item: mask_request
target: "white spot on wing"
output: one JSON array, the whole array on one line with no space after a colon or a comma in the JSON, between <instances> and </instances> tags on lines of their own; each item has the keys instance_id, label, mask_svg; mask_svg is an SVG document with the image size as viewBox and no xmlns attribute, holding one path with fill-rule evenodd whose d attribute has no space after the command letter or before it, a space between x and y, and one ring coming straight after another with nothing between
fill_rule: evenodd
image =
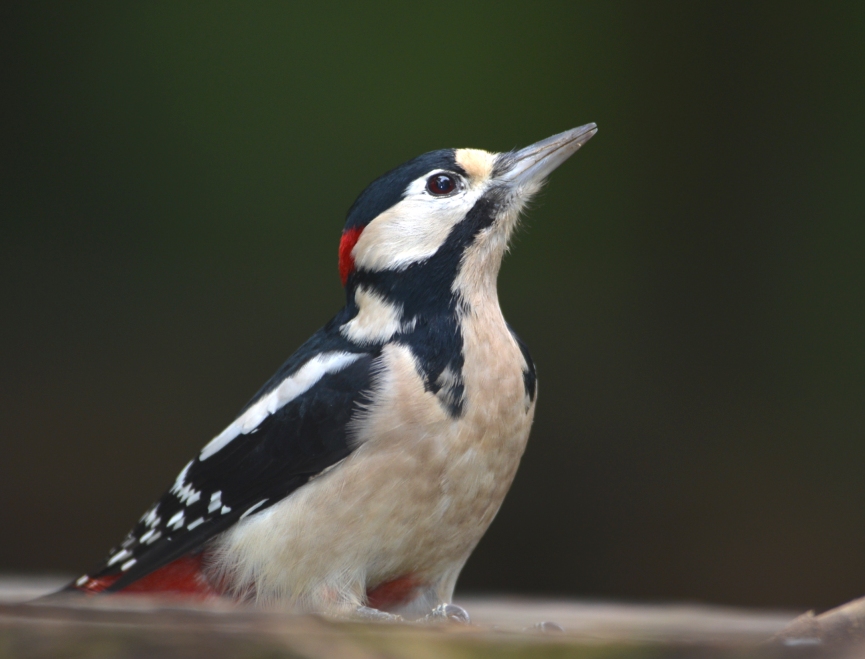
<instances>
[{"instance_id":1,"label":"white spot on wing","mask_svg":"<svg viewBox=\"0 0 865 659\"><path fill-rule=\"evenodd\" d=\"M157 515L158 508L158 504L152 507L141 519L141 521L151 528L158 525L160 519Z\"/></svg>"},{"instance_id":2,"label":"white spot on wing","mask_svg":"<svg viewBox=\"0 0 865 659\"><path fill-rule=\"evenodd\" d=\"M186 506L196 503L200 498L201 493L193 488L192 485L186 482L186 476L194 461L190 461L184 468L178 476L170 491Z\"/></svg>"},{"instance_id":3,"label":"white spot on wing","mask_svg":"<svg viewBox=\"0 0 865 659\"><path fill-rule=\"evenodd\" d=\"M75 582L77 586L82 586L88 582L89 578L86 574L78 579Z\"/></svg>"},{"instance_id":4,"label":"white spot on wing","mask_svg":"<svg viewBox=\"0 0 865 659\"><path fill-rule=\"evenodd\" d=\"M193 461L189 461L178 475L175 482L175 486L178 487L184 483L187 474L193 463Z\"/></svg>"},{"instance_id":5,"label":"white spot on wing","mask_svg":"<svg viewBox=\"0 0 865 659\"><path fill-rule=\"evenodd\" d=\"M106 565L110 566L118 562L131 556L131 552L125 549L124 549L112 556Z\"/></svg>"},{"instance_id":6,"label":"white spot on wing","mask_svg":"<svg viewBox=\"0 0 865 659\"><path fill-rule=\"evenodd\" d=\"M195 520L191 522L187 525L187 530L192 530L197 527L204 523L204 521L205 521L203 517L200 517Z\"/></svg>"},{"instance_id":7,"label":"white spot on wing","mask_svg":"<svg viewBox=\"0 0 865 659\"><path fill-rule=\"evenodd\" d=\"M195 490L191 485L187 484L182 487L177 489L172 488L172 491L183 504L187 506L194 504L200 499L200 491Z\"/></svg>"},{"instance_id":8,"label":"white spot on wing","mask_svg":"<svg viewBox=\"0 0 865 659\"><path fill-rule=\"evenodd\" d=\"M210 502L208 508L208 513L212 513L218 509L222 506L221 497L222 493L220 489L220 491L214 492L211 496Z\"/></svg>"},{"instance_id":9,"label":"white spot on wing","mask_svg":"<svg viewBox=\"0 0 865 659\"><path fill-rule=\"evenodd\" d=\"M168 528L174 529L178 529L183 525L184 521L184 511L180 510L168 520L167 524Z\"/></svg>"},{"instance_id":10,"label":"white spot on wing","mask_svg":"<svg viewBox=\"0 0 865 659\"><path fill-rule=\"evenodd\" d=\"M241 434L247 434L257 429L264 419L310 389L326 374L337 372L354 362L361 356L357 353L329 352L315 356L268 394L264 395L221 433L208 443L201 451L199 459L203 461L215 454Z\"/></svg>"},{"instance_id":11,"label":"white spot on wing","mask_svg":"<svg viewBox=\"0 0 865 659\"><path fill-rule=\"evenodd\" d=\"M133 565L137 563L137 559L133 558L132 558L121 565L121 569L122 571L126 571L130 569Z\"/></svg>"},{"instance_id":12,"label":"white spot on wing","mask_svg":"<svg viewBox=\"0 0 865 659\"><path fill-rule=\"evenodd\" d=\"M142 542L144 542L144 544L151 544L157 540L163 535L160 531L155 531L155 533L151 536L145 540L142 537Z\"/></svg>"},{"instance_id":13,"label":"white spot on wing","mask_svg":"<svg viewBox=\"0 0 865 659\"><path fill-rule=\"evenodd\" d=\"M223 515L226 514L232 510L232 508L228 506L222 506L220 513L221 514Z\"/></svg>"}]
</instances>

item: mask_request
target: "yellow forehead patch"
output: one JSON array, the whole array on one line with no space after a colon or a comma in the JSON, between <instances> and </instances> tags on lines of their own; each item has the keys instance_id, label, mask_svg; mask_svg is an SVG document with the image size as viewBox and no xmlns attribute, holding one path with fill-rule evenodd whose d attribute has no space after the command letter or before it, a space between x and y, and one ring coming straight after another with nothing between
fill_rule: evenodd
<instances>
[{"instance_id":1,"label":"yellow forehead patch","mask_svg":"<svg viewBox=\"0 0 865 659\"><path fill-rule=\"evenodd\" d=\"M457 149L455 152L455 159L458 165L464 169L473 182L479 182L487 180L490 176L492 172L495 159L495 155L486 151L477 149Z\"/></svg>"}]
</instances>

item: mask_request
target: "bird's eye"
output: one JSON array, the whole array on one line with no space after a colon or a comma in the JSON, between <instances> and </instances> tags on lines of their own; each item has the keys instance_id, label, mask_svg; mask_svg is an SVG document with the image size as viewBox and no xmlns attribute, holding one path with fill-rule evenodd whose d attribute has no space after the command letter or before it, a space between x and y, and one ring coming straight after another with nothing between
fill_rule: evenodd
<instances>
[{"instance_id":1,"label":"bird's eye","mask_svg":"<svg viewBox=\"0 0 865 659\"><path fill-rule=\"evenodd\" d=\"M457 187L457 182L454 176L452 175L440 173L430 177L427 182L427 188L430 193L436 196L443 196L452 193Z\"/></svg>"}]
</instances>

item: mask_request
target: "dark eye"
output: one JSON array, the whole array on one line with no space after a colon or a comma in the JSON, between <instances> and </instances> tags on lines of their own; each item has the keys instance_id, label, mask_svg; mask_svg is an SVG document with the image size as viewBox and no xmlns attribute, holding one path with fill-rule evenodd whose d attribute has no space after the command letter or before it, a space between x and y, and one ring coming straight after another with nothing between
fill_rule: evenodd
<instances>
[{"instance_id":1,"label":"dark eye","mask_svg":"<svg viewBox=\"0 0 865 659\"><path fill-rule=\"evenodd\" d=\"M457 188L457 182L454 176L440 173L430 177L427 182L427 188L430 193L437 196L441 196L449 194Z\"/></svg>"}]
</instances>

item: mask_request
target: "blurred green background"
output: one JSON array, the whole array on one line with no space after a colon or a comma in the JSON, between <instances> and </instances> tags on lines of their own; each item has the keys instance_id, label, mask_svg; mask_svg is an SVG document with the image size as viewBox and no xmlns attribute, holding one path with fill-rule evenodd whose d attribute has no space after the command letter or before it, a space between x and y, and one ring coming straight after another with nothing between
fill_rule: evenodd
<instances>
[{"instance_id":1,"label":"blurred green background","mask_svg":"<svg viewBox=\"0 0 865 659\"><path fill-rule=\"evenodd\" d=\"M683 599L747 605L826 607L865 593L865 6L861 3L451 3L354 5L347 3L26 3L0 8L2 64L0 186L0 443L0 571L83 571L98 562L200 447L223 428L277 366L342 304L335 252L346 209L371 179L420 152L447 146L506 150L594 120L600 133L557 173L532 210L502 271L500 289L505 315L531 348L540 375L540 399L532 438L509 499L465 570L457 590L652 600Z\"/></svg>"}]
</instances>

